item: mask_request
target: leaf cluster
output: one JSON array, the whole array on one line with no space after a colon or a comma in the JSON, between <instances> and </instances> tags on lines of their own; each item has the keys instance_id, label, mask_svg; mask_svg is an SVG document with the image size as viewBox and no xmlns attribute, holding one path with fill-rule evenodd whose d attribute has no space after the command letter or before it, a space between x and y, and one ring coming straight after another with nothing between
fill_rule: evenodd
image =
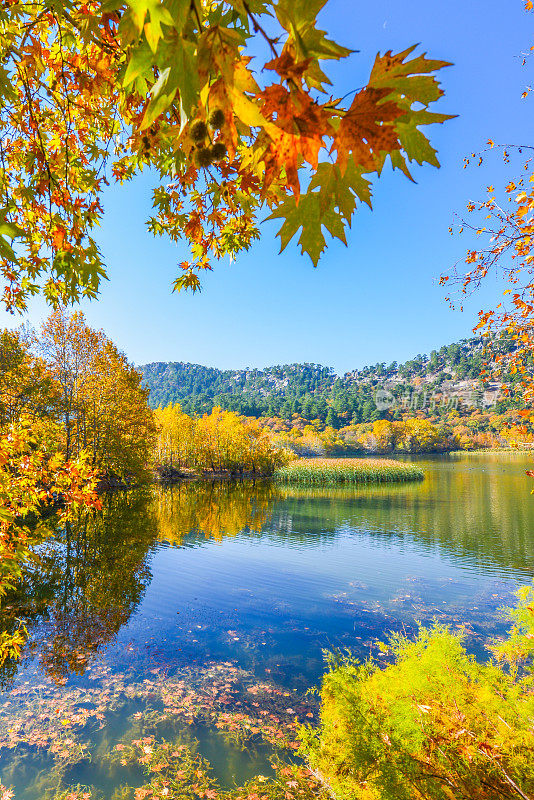
<instances>
[{"instance_id":1,"label":"leaf cluster","mask_svg":"<svg viewBox=\"0 0 534 800\"><path fill-rule=\"evenodd\" d=\"M325 245L325 232L344 241L358 202L371 204L371 179L381 174L387 159L410 178L410 162L438 164L435 152L420 128L449 119L428 109L443 94L434 75L447 63L413 55L414 48L376 56L367 85L355 92L349 107L332 95L324 63L349 57L351 50L331 40L317 25L317 16L327 0L214 0L92 0L83 4L60 0L8 3L0 13L0 134L0 255L5 284L4 301L8 308L25 308L28 297L41 291L52 304L96 296L106 269L94 233L102 218L102 193L107 183L128 181L148 167L160 176L148 229L173 241L186 240L192 259L183 262L174 288L199 289L202 270L211 269L212 261L248 249L259 236L258 221L264 209L283 222L280 234L282 249L300 229L300 246L316 265Z\"/></svg>"}]
</instances>

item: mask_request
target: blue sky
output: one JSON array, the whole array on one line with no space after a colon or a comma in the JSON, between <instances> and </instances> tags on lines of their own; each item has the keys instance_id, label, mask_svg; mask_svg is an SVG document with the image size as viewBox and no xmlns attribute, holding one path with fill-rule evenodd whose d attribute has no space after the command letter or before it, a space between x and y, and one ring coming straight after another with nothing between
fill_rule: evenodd
<instances>
[{"instance_id":1,"label":"blue sky","mask_svg":"<svg viewBox=\"0 0 534 800\"><path fill-rule=\"evenodd\" d=\"M529 67L521 67L521 53L531 45L533 16L524 14L522 0L505 3L495 0L449 0L442 2L376 0L372 3L329 0L319 20L335 40L361 51L329 71L338 97L363 84L377 51L400 50L419 41L430 56L455 62L453 67L443 71L442 82L446 93L439 110L460 115L431 133L443 167L439 171L429 167L415 169L416 185L389 171L375 185L374 210L360 209L348 234L348 246L332 243L316 270L293 242L280 256L275 223L262 225L263 239L234 263L222 262L205 278L201 295L172 294L170 287L179 262L188 256L186 249L152 237L143 225L150 212L150 176L126 187L109 190L105 199L106 217L98 236L109 270L110 282L103 285L100 300L82 305L91 326L102 327L136 365L151 361L187 361L221 367L255 367L303 361L332 365L338 373L379 361L403 360L469 335L479 308L492 303L502 290L494 280L461 313L450 311L436 279L463 255L470 241L447 232L456 211L461 214L468 200L483 198L488 183L501 187L511 173L496 156L481 168L462 169L464 156L483 149L488 138L505 143L528 143L531 130L531 102L521 100L521 92L529 80ZM47 314L43 302L32 302L27 319L35 325ZM13 326L22 320L1 312L0 324Z\"/></svg>"}]
</instances>

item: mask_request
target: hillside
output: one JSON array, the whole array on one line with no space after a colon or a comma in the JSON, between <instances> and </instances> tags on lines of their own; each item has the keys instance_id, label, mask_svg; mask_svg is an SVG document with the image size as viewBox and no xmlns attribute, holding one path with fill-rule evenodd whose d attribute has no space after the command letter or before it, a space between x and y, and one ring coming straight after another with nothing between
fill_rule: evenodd
<instances>
[{"instance_id":1,"label":"hillside","mask_svg":"<svg viewBox=\"0 0 534 800\"><path fill-rule=\"evenodd\" d=\"M295 413L306 419L318 419L334 426L372 421L387 416L395 416L410 408L423 410L432 407L432 413L446 412L451 405L464 409L502 404L498 399L499 387L496 383L483 385L479 376L485 362L482 338L471 338L444 347L427 355L418 355L405 363L377 364L337 376L332 368L309 363L274 366L263 369L225 370L180 362L155 362L141 367L145 386L150 390L150 402L153 407L179 402L188 414L208 413L215 404L244 415L288 418Z\"/></svg>"}]
</instances>

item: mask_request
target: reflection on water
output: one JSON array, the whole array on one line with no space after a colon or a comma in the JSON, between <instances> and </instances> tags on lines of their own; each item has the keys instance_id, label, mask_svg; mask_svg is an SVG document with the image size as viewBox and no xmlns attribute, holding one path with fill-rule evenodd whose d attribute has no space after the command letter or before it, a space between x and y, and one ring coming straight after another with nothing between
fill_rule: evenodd
<instances>
[{"instance_id":1,"label":"reflection on water","mask_svg":"<svg viewBox=\"0 0 534 800\"><path fill-rule=\"evenodd\" d=\"M223 481L211 482L206 481L185 483L155 490L154 504L157 514L159 540L177 546L193 542L196 538L220 541L226 537L233 537L239 534L260 533L270 516L275 501L280 499L280 493L270 481L247 481L232 483Z\"/></svg>"},{"instance_id":2,"label":"reflection on water","mask_svg":"<svg viewBox=\"0 0 534 800\"><path fill-rule=\"evenodd\" d=\"M82 674L95 655L107 644L112 641L137 607L152 576L147 556L156 538L156 517L151 493L146 491L108 496L100 513L80 515L77 520L56 531L56 535L40 548L35 559L25 569L16 594L8 599L1 618L3 629L11 629L20 619L30 632L30 638L23 662L36 657L43 672L58 683L64 682L71 673ZM13 676L16 666L12 662L4 666L3 683ZM47 522L54 533L54 519Z\"/></svg>"},{"instance_id":3,"label":"reflection on water","mask_svg":"<svg viewBox=\"0 0 534 800\"><path fill-rule=\"evenodd\" d=\"M320 490L273 486L269 483L193 483L107 497L102 512L81 518L56 532L25 571L17 593L6 600L0 619L5 630L22 621L30 634L22 663L3 666L4 695L0 700L0 783L16 786L16 797L33 800L77 782L98 787L109 798L121 782L140 787L144 779L139 764L110 763L107 754L119 742L129 746L136 736L186 735L197 739L202 756L209 759L221 784L245 780L258 771L269 773L269 738L262 732L253 756L221 734L237 724L232 714L243 712L252 731L255 713L282 719L287 712L267 705L266 697L283 699L306 716L315 713L304 703L304 691L321 677L324 648L350 647L361 657L377 652L374 642L394 628L412 632L435 619L465 630L469 647L481 657L488 637L503 630L497 609L512 602L514 589L534 575L534 498L524 472L530 465L526 455L424 459L424 483ZM206 691L203 681L220 691L208 704L215 716L187 715L183 697ZM170 704L162 693L166 685L189 687ZM246 689L238 702L232 694L235 676Z\"/></svg>"}]
</instances>

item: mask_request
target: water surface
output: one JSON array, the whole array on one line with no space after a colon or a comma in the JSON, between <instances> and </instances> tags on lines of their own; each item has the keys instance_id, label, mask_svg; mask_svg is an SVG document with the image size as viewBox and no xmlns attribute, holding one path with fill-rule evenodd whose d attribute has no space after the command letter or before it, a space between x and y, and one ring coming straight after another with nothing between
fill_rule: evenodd
<instances>
[{"instance_id":1,"label":"water surface","mask_svg":"<svg viewBox=\"0 0 534 800\"><path fill-rule=\"evenodd\" d=\"M419 625L438 621L465 631L469 648L483 659L488 638L506 630L498 609L511 603L518 586L532 581L534 568L534 497L525 470L531 466L527 455L485 454L422 459L427 478L421 483L321 491L274 487L271 483L192 484L112 496L101 513L57 530L2 613L3 629L10 629L21 619L31 635L21 664L3 666L0 705L0 782L23 800L57 796L77 783L102 798L134 797L120 786L141 786L146 779L141 765L115 758L129 742L148 737L195 744L223 788L271 772L271 746L255 733L256 746L243 749L224 713L240 711L263 724L278 720L314 721L317 710L305 691L318 682L324 668L323 651L349 648L361 658L380 654L375 642L397 629L413 635ZM204 707L200 716L193 708L201 702Z\"/></svg>"}]
</instances>

